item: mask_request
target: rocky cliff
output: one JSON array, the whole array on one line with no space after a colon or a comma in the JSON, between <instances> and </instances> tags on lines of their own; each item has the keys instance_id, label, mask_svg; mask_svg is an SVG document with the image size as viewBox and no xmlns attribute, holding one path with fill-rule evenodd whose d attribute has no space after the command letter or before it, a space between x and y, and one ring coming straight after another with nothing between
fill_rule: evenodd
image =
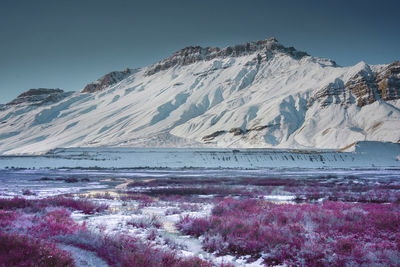
<instances>
[{"instance_id":1,"label":"rocky cliff","mask_svg":"<svg viewBox=\"0 0 400 267\"><path fill-rule=\"evenodd\" d=\"M15 99L8 103L6 104L9 105L16 105L24 103L27 104L38 105L42 105L48 103L56 102L64 98L69 95L69 93L65 93L63 90L59 89L53 89L39 88L37 89L31 89L21 94Z\"/></svg>"},{"instance_id":2,"label":"rocky cliff","mask_svg":"<svg viewBox=\"0 0 400 267\"><path fill-rule=\"evenodd\" d=\"M133 73L133 69L126 68L125 70L121 71L114 71L107 74L100 78L94 82L87 85L85 87L82 91L82 93L91 93L100 91L110 86L119 82L127 77Z\"/></svg>"}]
</instances>

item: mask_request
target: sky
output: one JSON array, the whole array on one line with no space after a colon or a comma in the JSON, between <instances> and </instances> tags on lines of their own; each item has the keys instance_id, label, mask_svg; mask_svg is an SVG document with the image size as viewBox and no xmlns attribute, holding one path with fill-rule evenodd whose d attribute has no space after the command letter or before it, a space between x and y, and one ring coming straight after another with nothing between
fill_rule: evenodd
<instances>
[{"instance_id":1,"label":"sky","mask_svg":"<svg viewBox=\"0 0 400 267\"><path fill-rule=\"evenodd\" d=\"M317 57L329 58L344 66L354 65L362 60L370 64L384 64L400 59L400 17L398 13L400 9L400 1L383 0L379 1L337 0L333 1L309 0L300 1L296 0L239 0L153 0L139 1L117 0L0 0L0 103L7 103L21 93L31 88L60 88L66 91L80 91L84 86L111 71L148 66L167 57L177 50L190 45L213 46L221 47L274 37L285 46L291 46Z\"/></svg>"}]
</instances>

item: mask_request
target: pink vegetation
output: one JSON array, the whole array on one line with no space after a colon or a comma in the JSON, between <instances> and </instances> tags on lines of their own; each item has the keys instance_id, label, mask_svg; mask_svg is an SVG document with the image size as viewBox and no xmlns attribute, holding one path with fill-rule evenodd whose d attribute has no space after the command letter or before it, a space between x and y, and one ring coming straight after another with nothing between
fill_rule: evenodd
<instances>
[{"instance_id":1,"label":"pink vegetation","mask_svg":"<svg viewBox=\"0 0 400 267\"><path fill-rule=\"evenodd\" d=\"M286 264L290 266L296 265L319 266L334 265L338 266L349 265L375 265L394 266L400 262L400 204L370 204L331 202L324 202L320 204L275 204L256 199L238 200L227 198L214 207L211 216L207 218L196 218L184 217L177 225L180 231L186 234L197 236L204 236L203 245L206 250L223 254L250 255L254 258L263 257L266 265Z\"/></svg>"},{"instance_id":2,"label":"pink vegetation","mask_svg":"<svg viewBox=\"0 0 400 267\"><path fill-rule=\"evenodd\" d=\"M0 266L16 266L14 267L23 266L46 266L63 267L74 266L74 262L70 254L57 248L55 244L50 242L42 241L38 239L27 236L20 235L12 233L4 233L0 231Z\"/></svg>"},{"instance_id":3,"label":"pink vegetation","mask_svg":"<svg viewBox=\"0 0 400 267\"><path fill-rule=\"evenodd\" d=\"M105 206L94 204L86 200L77 200L60 197L41 200L27 200L19 198L9 199L0 199L0 266L51 266L60 267L75 266L71 254L58 248L57 243L69 244L95 253L102 258L111 266L124 266L187 267L195 266L202 267L211 267L215 264L196 257L188 258L180 258L173 251L157 248L150 243L128 235L115 235L111 236L92 233L87 229L85 224L78 224L70 217L71 212L64 207L74 210L80 210L86 213L91 213L104 210ZM151 226L157 226L157 221L150 220ZM230 265L220 265L221 267Z\"/></svg>"},{"instance_id":4,"label":"pink vegetation","mask_svg":"<svg viewBox=\"0 0 400 267\"><path fill-rule=\"evenodd\" d=\"M58 196L59 197L54 197L42 199L29 200L22 198L16 197L12 199L0 199L0 210L22 209L26 209L32 211L38 211L48 207L62 207L67 208L73 210L77 210L81 211L86 214L92 214L97 212L101 212L107 209L108 207L107 205L95 204L85 199L75 199Z\"/></svg>"}]
</instances>

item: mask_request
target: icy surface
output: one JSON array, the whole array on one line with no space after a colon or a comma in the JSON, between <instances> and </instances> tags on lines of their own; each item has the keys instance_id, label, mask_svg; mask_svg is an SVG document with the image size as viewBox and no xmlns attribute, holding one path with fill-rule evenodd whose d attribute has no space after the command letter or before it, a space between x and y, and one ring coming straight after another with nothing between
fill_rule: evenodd
<instances>
[{"instance_id":1,"label":"icy surface","mask_svg":"<svg viewBox=\"0 0 400 267\"><path fill-rule=\"evenodd\" d=\"M98 257L95 253L72 246L71 245L59 244L58 246L63 250L65 250L71 252L76 267L109 267L109 266L105 261Z\"/></svg>"},{"instance_id":2,"label":"icy surface","mask_svg":"<svg viewBox=\"0 0 400 267\"><path fill-rule=\"evenodd\" d=\"M0 169L11 168L130 168L233 168L241 169L276 168L369 168L381 167L386 168L400 167L400 162L398 158L400 154L400 144L373 142L359 142L352 148L347 148L353 152L341 152L333 150L297 150L275 149L225 149L205 148L201 149L151 148L82 148L56 149L44 155L38 156L0 156Z\"/></svg>"}]
</instances>

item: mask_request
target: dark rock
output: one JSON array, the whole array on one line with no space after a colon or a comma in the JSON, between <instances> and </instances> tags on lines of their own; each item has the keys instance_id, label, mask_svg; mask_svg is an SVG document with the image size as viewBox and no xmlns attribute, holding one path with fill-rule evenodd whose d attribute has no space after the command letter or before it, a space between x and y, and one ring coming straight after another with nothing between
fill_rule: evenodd
<instances>
[{"instance_id":1,"label":"dark rock","mask_svg":"<svg viewBox=\"0 0 400 267\"><path fill-rule=\"evenodd\" d=\"M76 178L67 178L63 180L67 183L76 183L80 181Z\"/></svg>"},{"instance_id":2,"label":"dark rock","mask_svg":"<svg viewBox=\"0 0 400 267\"><path fill-rule=\"evenodd\" d=\"M325 107L331 104L336 104L347 105L355 103L360 107L373 103L379 100L386 101L400 99L400 61L396 61L377 72L372 71L367 64L366 68L358 72L345 83L341 80L337 79L313 95L309 100L307 106L310 107L316 101L320 103L321 107Z\"/></svg>"},{"instance_id":3,"label":"dark rock","mask_svg":"<svg viewBox=\"0 0 400 267\"><path fill-rule=\"evenodd\" d=\"M103 90L109 86L117 83L134 73L134 70L127 68L125 70L121 71L114 71L107 74L102 77L96 81L85 86L85 87L82 91L82 93L91 93Z\"/></svg>"},{"instance_id":4,"label":"dark rock","mask_svg":"<svg viewBox=\"0 0 400 267\"><path fill-rule=\"evenodd\" d=\"M5 105L11 106L9 105L16 105L20 104L25 103L36 105L41 105L47 103L51 103L59 101L72 93L66 93L62 90L57 88L58 89L56 89L37 88L39 89L31 89L21 94L15 99Z\"/></svg>"},{"instance_id":5,"label":"dark rock","mask_svg":"<svg viewBox=\"0 0 400 267\"><path fill-rule=\"evenodd\" d=\"M58 88L56 89L49 89L43 88L40 88L36 89L31 89L19 95L18 98L27 97L42 95L48 95L56 93L63 93L64 91Z\"/></svg>"},{"instance_id":6,"label":"dark rock","mask_svg":"<svg viewBox=\"0 0 400 267\"><path fill-rule=\"evenodd\" d=\"M24 196L34 196L37 194L33 192L28 189L24 189L22 193Z\"/></svg>"},{"instance_id":7,"label":"dark rock","mask_svg":"<svg viewBox=\"0 0 400 267\"><path fill-rule=\"evenodd\" d=\"M42 177L41 176L40 181L50 181L54 179L47 177L46 177Z\"/></svg>"},{"instance_id":8,"label":"dark rock","mask_svg":"<svg viewBox=\"0 0 400 267\"><path fill-rule=\"evenodd\" d=\"M278 124L273 124L269 125L263 125L252 127L254 128L247 129L248 132L255 131L260 131L269 127L278 126L280 125Z\"/></svg>"},{"instance_id":9,"label":"dark rock","mask_svg":"<svg viewBox=\"0 0 400 267\"><path fill-rule=\"evenodd\" d=\"M229 133L233 133L235 137L236 136L241 135L244 133L242 129L240 128L233 128L229 130Z\"/></svg>"},{"instance_id":10,"label":"dark rock","mask_svg":"<svg viewBox=\"0 0 400 267\"><path fill-rule=\"evenodd\" d=\"M146 73L147 76L152 75L160 71L165 70L178 65L182 66L191 64L203 60L210 60L216 58L237 57L249 54L258 53L256 59L260 62L263 57L267 59L270 58L271 52L283 52L297 59L301 59L303 57L308 55L307 53L299 51L292 47L287 48L281 44L274 38L269 38L269 39L252 42L248 42L244 44L232 46L234 47L229 46L223 49L216 47L210 47L190 46L176 52L171 56L152 66Z\"/></svg>"},{"instance_id":11,"label":"dark rock","mask_svg":"<svg viewBox=\"0 0 400 267\"><path fill-rule=\"evenodd\" d=\"M217 131L211 134L207 135L201 138L205 141L210 141L210 140L215 138L216 137L225 133L227 132L223 130L219 131Z\"/></svg>"}]
</instances>

